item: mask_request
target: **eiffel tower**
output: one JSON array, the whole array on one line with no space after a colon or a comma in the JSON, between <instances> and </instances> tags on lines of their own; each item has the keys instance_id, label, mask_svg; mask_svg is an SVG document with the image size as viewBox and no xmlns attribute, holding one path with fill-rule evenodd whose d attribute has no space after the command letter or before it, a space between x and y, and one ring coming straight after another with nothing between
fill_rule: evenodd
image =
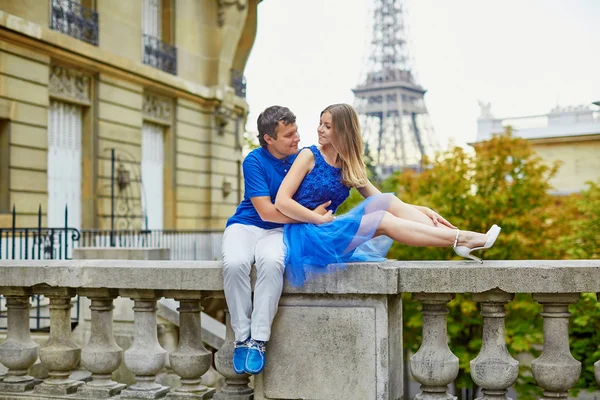
<instances>
[{"instance_id":1,"label":"eiffel tower","mask_svg":"<svg viewBox=\"0 0 600 400\"><path fill-rule=\"evenodd\" d=\"M368 155L373 159L379 179L384 179L395 171L408 168L419 171L422 167L422 160L425 155L431 155L439 146L435 137L424 100L425 89L417 83L411 69L405 30L406 9L403 0L374 0L373 29L366 79L353 90L355 97L355 106L360 116L365 146L372 153Z\"/></svg>"}]
</instances>

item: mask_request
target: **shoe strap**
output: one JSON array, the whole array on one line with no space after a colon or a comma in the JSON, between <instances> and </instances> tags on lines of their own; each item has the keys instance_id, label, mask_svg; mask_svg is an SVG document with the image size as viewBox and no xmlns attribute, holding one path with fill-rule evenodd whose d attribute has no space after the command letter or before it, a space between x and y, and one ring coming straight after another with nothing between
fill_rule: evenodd
<instances>
[{"instance_id":1,"label":"shoe strap","mask_svg":"<svg viewBox=\"0 0 600 400\"><path fill-rule=\"evenodd\" d=\"M458 228L456 231L456 235L455 240L453 246L453 248L456 248L458 241L458 239L460 231Z\"/></svg>"},{"instance_id":2,"label":"shoe strap","mask_svg":"<svg viewBox=\"0 0 600 400\"><path fill-rule=\"evenodd\" d=\"M251 339L248 345L249 348L252 348L257 350L262 353L264 353L266 352L266 348L264 342Z\"/></svg>"},{"instance_id":3,"label":"shoe strap","mask_svg":"<svg viewBox=\"0 0 600 400\"><path fill-rule=\"evenodd\" d=\"M246 340L241 342L235 341L234 342L234 348L237 348L250 347L250 339L246 339Z\"/></svg>"}]
</instances>

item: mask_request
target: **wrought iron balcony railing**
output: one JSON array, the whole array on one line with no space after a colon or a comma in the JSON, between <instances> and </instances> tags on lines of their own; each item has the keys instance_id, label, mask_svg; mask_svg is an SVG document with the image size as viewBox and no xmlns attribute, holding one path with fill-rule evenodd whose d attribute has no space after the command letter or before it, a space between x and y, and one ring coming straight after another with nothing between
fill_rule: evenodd
<instances>
[{"instance_id":1,"label":"wrought iron balcony railing","mask_svg":"<svg viewBox=\"0 0 600 400\"><path fill-rule=\"evenodd\" d=\"M52 0L51 21L51 29L61 32L93 45L97 46L99 33L98 13L71 0Z\"/></svg>"},{"instance_id":2,"label":"wrought iron balcony railing","mask_svg":"<svg viewBox=\"0 0 600 400\"><path fill-rule=\"evenodd\" d=\"M244 98L246 98L246 79L240 71L235 70L231 69L231 85L234 89L237 96Z\"/></svg>"},{"instance_id":3,"label":"wrought iron balcony railing","mask_svg":"<svg viewBox=\"0 0 600 400\"><path fill-rule=\"evenodd\" d=\"M152 66L166 72L176 75L177 73L177 51L176 47L165 43L155 37L143 33L143 63Z\"/></svg>"}]
</instances>

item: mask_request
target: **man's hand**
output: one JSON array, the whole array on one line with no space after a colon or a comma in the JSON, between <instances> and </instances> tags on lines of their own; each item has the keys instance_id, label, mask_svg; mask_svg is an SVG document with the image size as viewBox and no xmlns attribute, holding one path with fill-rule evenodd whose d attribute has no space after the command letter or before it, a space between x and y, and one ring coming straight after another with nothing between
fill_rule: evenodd
<instances>
[{"instance_id":1,"label":"man's hand","mask_svg":"<svg viewBox=\"0 0 600 400\"><path fill-rule=\"evenodd\" d=\"M322 216L329 212L328 211L326 208L327 207L331 204L331 201L328 201L324 203L315 208L313 211L317 213Z\"/></svg>"}]
</instances>

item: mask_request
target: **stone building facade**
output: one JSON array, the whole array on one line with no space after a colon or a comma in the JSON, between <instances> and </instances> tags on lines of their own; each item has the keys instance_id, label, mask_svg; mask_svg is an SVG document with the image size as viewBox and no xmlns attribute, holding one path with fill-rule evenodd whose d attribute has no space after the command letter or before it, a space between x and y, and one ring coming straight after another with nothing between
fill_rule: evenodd
<instances>
[{"instance_id":1,"label":"stone building facade","mask_svg":"<svg viewBox=\"0 0 600 400\"><path fill-rule=\"evenodd\" d=\"M18 226L37 226L38 210L41 205L44 226L64 223L64 208L68 204L70 226L85 229L108 229L113 215L125 220L116 228L187 229L221 229L238 204L241 194L242 129L248 110L243 72L256 35L257 0L0 0L0 227L9 224L11 210L15 204Z\"/></svg>"},{"instance_id":2,"label":"stone building facade","mask_svg":"<svg viewBox=\"0 0 600 400\"><path fill-rule=\"evenodd\" d=\"M496 118L491 114L489 104L479 104L482 108L482 114L477 121L478 125L477 142L489 139L494 134L502 133L507 126L511 126L515 135L527 139L540 157L549 163L559 160L561 164L557 174L551 181L553 188L552 193L558 195L566 195L584 190L588 181L597 181L600 177L600 112L595 105L600 105L600 101L589 106L567 107L557 107L548 114L522 117Z\"/></svg>"}]
</instances>

